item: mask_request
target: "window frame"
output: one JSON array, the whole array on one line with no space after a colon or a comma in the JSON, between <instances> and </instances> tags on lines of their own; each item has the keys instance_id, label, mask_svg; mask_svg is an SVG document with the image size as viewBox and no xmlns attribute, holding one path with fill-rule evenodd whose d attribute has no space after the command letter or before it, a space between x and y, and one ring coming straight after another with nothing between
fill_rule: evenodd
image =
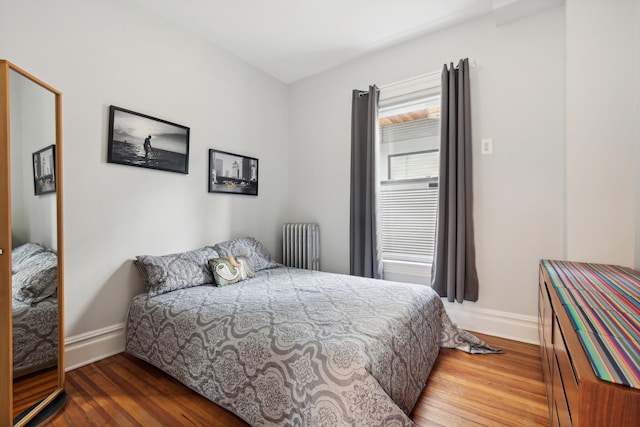
<instances>
[{"instance_id":1,"label":"window frame","mask_svg":"<svg viewBox=\"0 0 640 427\"><path fill-rule=\"evenodd\" d=\"M384 163L378 162L379 173L387 179L378 179L379 211L380 221L378 225L381 242L381 253L384 277L387 279L429 285L431 281L431 268L433 261L433 256L402 254L382 251L383 228L382 221L382 193L389 190L389 186L409 188L418 184L425 184L427 190L432 189L437 190L440 175L434 177L395 179L391 179L391 157L408 155L423 152L440 152L438 143L438 148L434 149L430 147L424 150L420 149L404 153L387 154L386 165L387 172L384 173ZM386 113L422 103L423 101L429 105L429 101L435 97L441 100L441 81L439 71L387 86L381 86L380 110L380 119L394 115ZM381 131L378 149L384 144ZM436 204L434 209L437 213L437 193L436 196ZM434 245L435 243L435 229L434 231ZM438 226L434 221L433 226Z\"/></svg>"},{"instance_id":2,"label":"window frame","mask_svg":"<svg viewBox=\"0 0 640 427\"><path fill-rule=\"evenodd\" d=\"M423 177L407 178L392 178L391 175L391 159L395 157L404 157L418 154L422 154L439 153L440 149L429 149L425 150L415 151L410 152L395 154L391 154L387 155L387 175L389 179L380 182L393 181L405 181L409 180L427 178L427 179L432 178L438 179L439 175L431 176L428 175Z\"/></svg>"}]
</instances>

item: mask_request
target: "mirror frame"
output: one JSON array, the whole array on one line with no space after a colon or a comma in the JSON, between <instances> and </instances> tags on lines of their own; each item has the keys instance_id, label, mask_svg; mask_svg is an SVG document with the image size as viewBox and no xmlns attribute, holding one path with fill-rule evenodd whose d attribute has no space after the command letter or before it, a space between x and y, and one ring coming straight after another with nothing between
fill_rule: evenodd
<instances>
[{"instance_id":1,"label":"mirror frame","mask_svg":"<svg viewBox=\"0 0 640 427\"><path fill-rule=\"evenodd\" d=\"M62 105L61 92L55 89L9 61L0 59L0 325L9 325L0 329L0 425L14 426L22 426L26 424L58 398L65 395L64 388L65 374L64 351L64 273L63 208L62 125ZM11 249L12 245L11 228L10 108L10 70L14 71L54 94L55 98L56 146L55 166L56 176L57 249L58 265L58 384L56 390L33 407L14 425L14 420L19 414L13 414L13 357L12 324Z\"/></svg>"}]
</instances>

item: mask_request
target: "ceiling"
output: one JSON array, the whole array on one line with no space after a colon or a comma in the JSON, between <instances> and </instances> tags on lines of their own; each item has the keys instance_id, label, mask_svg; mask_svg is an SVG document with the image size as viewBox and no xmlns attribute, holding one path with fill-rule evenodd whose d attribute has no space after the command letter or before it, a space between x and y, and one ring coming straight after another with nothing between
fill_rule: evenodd
<instances>
[{"instance_id":1,"label":"ceiling","mask_svg":"<svg viewBox=\"0 0 640 427\"><path fill-rule=\"evenodd\" d=\"M355 58L464 21L491 12L497 0L180 0L134 0L145 8L156 13L168 21L188 31L198 35L287 84L335 67Z\"/></svg>"}]
</instances>

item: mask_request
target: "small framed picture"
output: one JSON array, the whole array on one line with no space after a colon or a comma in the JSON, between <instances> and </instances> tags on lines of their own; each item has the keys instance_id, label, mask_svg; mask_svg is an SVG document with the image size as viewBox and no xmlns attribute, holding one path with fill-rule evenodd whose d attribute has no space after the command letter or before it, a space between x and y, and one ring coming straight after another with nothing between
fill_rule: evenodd
<instances>
[{"instance_id":1,"label":"small framed picture","mask_svg":"<svg viewBox=\"0 0 640 427\"><path fill-rule=\"evenodd\" d=\"M108 153L107 162L187 174L189 163L189 140L190 128L164 120L110 105L109 120Z\"/></svg>"},{"instance_id":2,"label":"small framed picture","mask_svg":"<svg viewBox=\"0 0 640 427\"><path fill-rule=\"evenodd\" d=\"M209 149L209 184L208 189L209 193L227 193L258 196L258 159L213 149Z\"/></svg>"},{"instance_id":3,"label":"small framed picture","mask_svg":"<svg viewBox=\"0 0 640 427\"><path fill-rule=\"evenodd\" d=\"M34 192L35 195L39 195L56 192L55 165L55 145L51 145L32 154L33 162Z\"/></svg>"}]
</instances>

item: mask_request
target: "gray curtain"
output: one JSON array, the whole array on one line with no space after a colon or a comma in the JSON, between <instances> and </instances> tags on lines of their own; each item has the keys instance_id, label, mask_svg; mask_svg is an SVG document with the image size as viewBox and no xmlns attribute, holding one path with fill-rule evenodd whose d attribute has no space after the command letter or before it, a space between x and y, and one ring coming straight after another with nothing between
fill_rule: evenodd
<instances>
[{"instance_id":1,"label":"gray curtain","mask_svg":"<svg viewBox=\"0 0 640 427\"><path fill-rule=\"evenodd\" d=\"M378 113L379 91L375 85L369 87L369 91L354 90L352 97L351 161L351 172L350 233L350 274L358 276L376 278L382 278L382 271L381 252L379 244L377 219L378 221L377 195L379 183L377 177L377 154Z\"/></svg>"},{"instance_id":2,"label":"gray curtain","mask_svg":"<svg viewBox=\"0 0 640 427\"><path fill-rule=\"evenodd\" d=\"M435 253L432 269L432 286L441 296L446 297L451 302L474 301L478 300L478 281L475 263L475 251L473 217L471 127L469 72L468 59L462 59L455 68L452 62L449 67L445 64L442 75L440 170Z\"/></svg>"}]
</instances>

